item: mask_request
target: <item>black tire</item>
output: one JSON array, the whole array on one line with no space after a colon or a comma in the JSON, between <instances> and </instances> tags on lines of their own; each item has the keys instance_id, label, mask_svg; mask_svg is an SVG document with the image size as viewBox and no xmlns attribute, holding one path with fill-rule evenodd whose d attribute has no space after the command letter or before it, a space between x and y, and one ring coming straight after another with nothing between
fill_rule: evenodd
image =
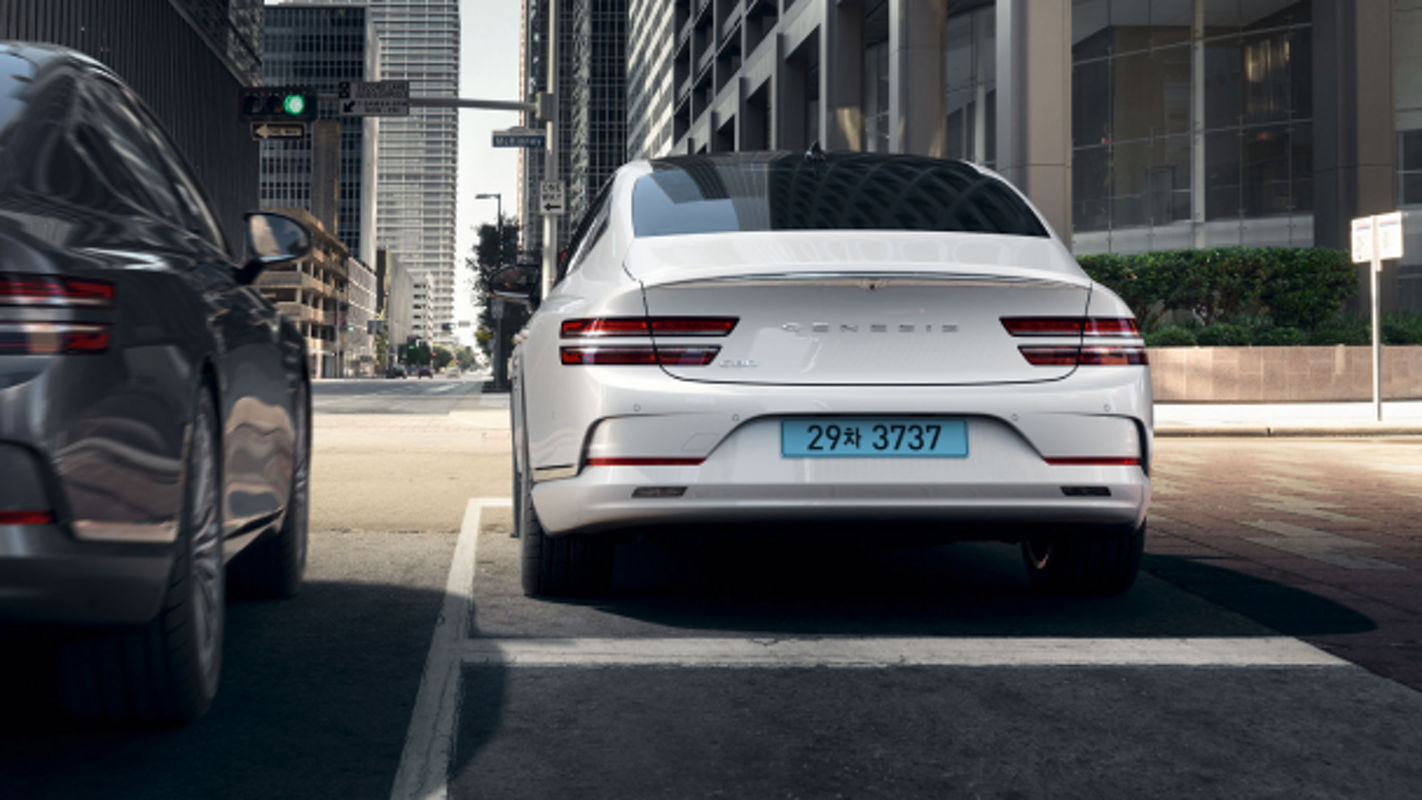
<instances>
[{"instance_id":1,"label":"black tire","mask_svg":"<svg viewBox=\"0 0 1422 800\"><path fill-rule=\"evenodd\" d=\"M1074 534L1024 540L1021 545L1023 559L1033 586L1042 590L1065 594L1094 595L1113 595L1123 593L1132 586L1138 573L1143 550L1145 527L1144 521L1139 527L1105 527Z\"/></svg>"},{"instance_id":2,"label":"black tire","mask_svg":"<svg viewBox=\"0 0 1422 800\"><path fill-rule=\"evenodd\" d=\"M292 597L298 594L303 582L309 544L308 532L311 452L309 386L303 381L294 397L296 437L289 503L280 528L263 536L235 557L228 568L229 587L235 597L255 599L275 599Z\"/></svg>"},{"instance_id":3,"label":"black tire","mask_svg":"<svg viewBox=\"0 0 1422 800\"><path fill-rule=\"evenodd\" d=\"M514 499L521 550L521 574L524 593L528 596L572 596L604 593L610 588L614 567L615 541L608 536L590 535L549 536L544 532L531 500L531 483L526 435L522 445L524 469L520 476Z\"/></svg>"},{"instance_id":4,"label":"black tire","mask_svg":"<svg viewBox=\"0 0 1422 800\"><path fill-rule=\"evenodd\" d=\"M205 713L214 698L220 677L225 616L225 588L222 554L220 446L216 413L210 393L205 389L199 392L185 466L184 498L172 570L161 609L150 623L132 628L92 630L80 633L62 642L59 655L62 692L67 709L75 718L116 723L184 724Z\"/></svg>"}]
</instances>

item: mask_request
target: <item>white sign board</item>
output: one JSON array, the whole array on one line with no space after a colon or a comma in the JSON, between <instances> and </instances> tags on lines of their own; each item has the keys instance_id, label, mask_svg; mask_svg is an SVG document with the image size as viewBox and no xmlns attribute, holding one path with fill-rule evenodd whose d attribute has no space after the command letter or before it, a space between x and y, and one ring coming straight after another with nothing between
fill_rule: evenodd
<instances>
[{"instance_id":1,"label":"white sign board","mask_svg":"<svg viewBox=\"0 0 1422 800\"><path fill-rule=\"evenodd\" d=\"M559 181L541 181L540 186L540 194L539 211L546 216L560 216L566 214L564 185Z\"/></svg>"},{"instance_id":2,"label":"white sign board","mask_svg":"<svg viewBox=\"0 0 1422 800\"><path fill-rule=\"evenodd\" d=\"M1373 216L1353 219L1351 225L1352 259L1354 263L1365 263L1372 261L1374 240L1373 233Z\"/></svg>"},{"instance_id":3,"label":"white sign board","mask_svg":"<svg viewBox=\"0 0 1422 800\"><path fill-rule=\"evenodd\" d=\"M338 111L341 116L409 116L409 80L391 80L374 82L340 82L338 88Z\"/></svg>"},{"instance_id":4,"label":"white sign board","mask_svg":"<svg viewBox=\"0 0 1422 800\"><path fill-rule=\"evenodd\" d=\"M1402 259L1403 251L1403 236L1402 215L1400 211L1375 216L1376 238L1379 259Z\"/></svg>"}]
</instances>

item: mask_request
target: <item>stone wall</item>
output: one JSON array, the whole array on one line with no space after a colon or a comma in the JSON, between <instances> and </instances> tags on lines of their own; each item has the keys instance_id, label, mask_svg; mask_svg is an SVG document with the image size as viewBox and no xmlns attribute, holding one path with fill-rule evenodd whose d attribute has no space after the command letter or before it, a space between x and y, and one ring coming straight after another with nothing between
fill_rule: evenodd
<instances>
[{"instance_id":1,"label":"stone wall","mask_svg":"<svg viewBox=\"0 0 1422 800\"><path fill-rule=\"evenodd\" d=\"M1148 349L1155 402L1315 402L1372 400L1371 347L1337 346L1323 347L1176 347ZM1383 346L1382 385L1384 400L1422 400L1422 346Z\"/></svg>"}]
</instances>

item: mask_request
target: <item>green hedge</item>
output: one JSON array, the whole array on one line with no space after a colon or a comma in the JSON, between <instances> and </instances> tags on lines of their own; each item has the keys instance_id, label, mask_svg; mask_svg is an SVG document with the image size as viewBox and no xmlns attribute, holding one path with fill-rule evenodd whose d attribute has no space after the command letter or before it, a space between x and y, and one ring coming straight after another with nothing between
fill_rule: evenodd
<instances>
[{"instance_id":1,"label":"green hedge","mask_svg":"<svg viewBox=\"0 0 1422 800\"><path fill-rule=\"evenodd\" d=\"M1356 270L1345 251L1320 248L1250 248L1240 247L1152 252L1130 255L1103 254L1082 256L1077 259L1089 276L1113 289L1131 307L1144 332L1154 333L1163 314L1173 311L1190 312L1206 329L1221 323L1231 324L1243 318L1267 320L1267 327L1295 328L1307 334L1332 319L1357 290ZM1236 337L1233 332L1222 332L1224 338Z\"/></svg>"}]
</instances>

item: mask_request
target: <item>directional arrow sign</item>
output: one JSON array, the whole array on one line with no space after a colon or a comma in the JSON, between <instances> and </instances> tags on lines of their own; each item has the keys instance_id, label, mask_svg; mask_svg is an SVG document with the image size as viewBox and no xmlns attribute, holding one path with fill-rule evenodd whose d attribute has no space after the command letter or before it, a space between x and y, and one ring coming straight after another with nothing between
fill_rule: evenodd
<instances>
[{"instance_id":1,"label":"directional arrow sign","mask_svg":"<svg viewBox=\"0 0 1422 800\"><path fill-rule=\"evenodd\" d=\"M276 140L292 140L305 138L307 126L301 123L250 123L250 133L253 140L261 141Z\"/></svg>"},{"instance_id":2,"label":"directional arrow sign","mask_svg":"<svg viewBox=\"0 0 1422 800\"><path fill-rule=\"evenodd\" d=\"M540 186L540 197L539 208L541 213L546 216L560 216L565 214L565 193L563 184L559 181L541 181Z\"/></svg>"}]
</instances>

